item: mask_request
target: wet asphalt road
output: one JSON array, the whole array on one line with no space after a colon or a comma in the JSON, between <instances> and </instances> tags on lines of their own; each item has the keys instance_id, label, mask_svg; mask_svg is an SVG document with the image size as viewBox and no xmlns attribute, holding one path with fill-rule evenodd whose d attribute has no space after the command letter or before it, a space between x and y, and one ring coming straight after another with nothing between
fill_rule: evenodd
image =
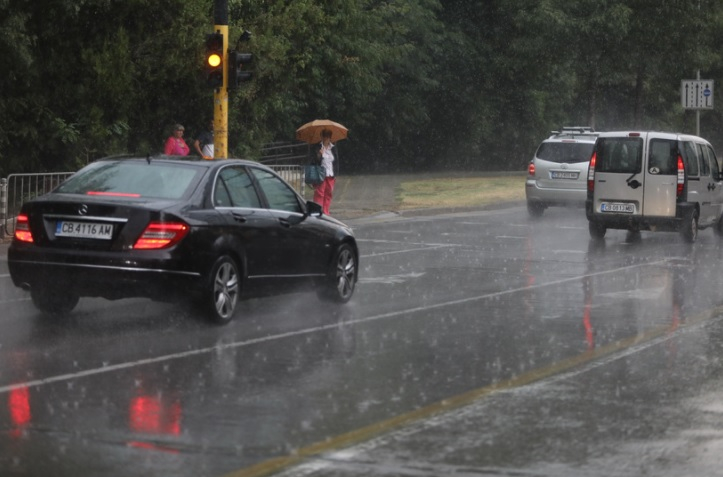
<instances>
[{"instance_id":1,"label":"wet asphalt road","mask_svg":"<svg viewBox=\"0 0 723 477\"><path fill-rule=\"evenodd\" d=\"M353 221L361 249L361 282L351 303L342 307L321 303L307 293L244 302L236 320L226 327L209 326L182 307L139 300L83 300L71 319L59 324L37 315L24 292L12 288L3 259L0 267L0 475L107 476L248 476L280 471L283 475L348 476L544 475L551 476L723 475L723 391L722 244L712 231L702 231L698 244L688 246L675 234L643 233L640 242L626 243L624 232L610 231L602 247L589 240L583 211L551 210L538 222L528 219L523 207L431 217L400 218L392 214Z\"/></svg>"}]
</instances>

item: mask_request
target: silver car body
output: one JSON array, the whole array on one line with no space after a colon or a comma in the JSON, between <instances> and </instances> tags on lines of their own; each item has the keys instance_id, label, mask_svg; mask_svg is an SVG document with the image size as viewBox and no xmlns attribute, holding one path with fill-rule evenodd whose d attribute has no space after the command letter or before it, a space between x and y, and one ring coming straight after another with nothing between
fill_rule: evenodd
<instances>
[{"instance_id":1,"label":"silver car body","mask_svg":"<svg viewBox=\"0 0 723 477\"><path fill-rule=\"evenodd\" d=\"M617 132L601 133L596 143L594 155L588 176L589 188L586 210L590 225L590 235L595 238L603 238L606 229L624 229L634 232L642 230L680 231L689 242L697 239L697 230L713 226L719 231L723 210L723 182L721 182L720 165L712 147L708 141L697 136L660 132L621 131Z\"/></svg>"},{"instance_id":2,"label":"silver car body","mask_svg":"<svg viewBox=\"0 0 723 477\"><path fill-rule=\"evenodd\" d=\"M525 188L528 210L531 216L536 217L541 215L546 208L553 206L584 206L587 195L586 190L588 167L597 134L586 128L565 128L561 133L555 133L541 143L528 167L528 175Z\"/></svg>"}]
</instances>

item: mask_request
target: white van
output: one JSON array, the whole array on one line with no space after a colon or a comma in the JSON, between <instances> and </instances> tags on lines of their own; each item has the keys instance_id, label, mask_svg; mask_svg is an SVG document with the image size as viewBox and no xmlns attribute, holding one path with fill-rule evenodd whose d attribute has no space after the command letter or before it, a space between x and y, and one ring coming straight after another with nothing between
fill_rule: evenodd
<instances>
[{"instance_id":1,"label":"white van","mask_svg":"<svg viewBox=\"0 0 723 477\"><path fill-rule=\"evenodd\" d=\"M721 218L723 214L723 185L720 166L710 142L697 136L657 132L609 132L600 134L596 142L588 172L588 195L586 207L590 236L595 239L603 239L607 229L624 229L637 234L640 230L661 231L680 231L685 240L692 243L697 239L699 229L711 227L721 235Z\"/></svg>"}]
</instances>

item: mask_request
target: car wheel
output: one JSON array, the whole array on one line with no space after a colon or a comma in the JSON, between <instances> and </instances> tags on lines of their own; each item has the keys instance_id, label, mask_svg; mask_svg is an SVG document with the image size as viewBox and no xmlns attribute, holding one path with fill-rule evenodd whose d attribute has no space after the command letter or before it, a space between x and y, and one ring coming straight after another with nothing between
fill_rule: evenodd
<instances>
[{"instance_id":1,"label":"car wheel","mask_svg":"<svg viewBox=\"0 0 723 477\"><path fill-rule=\"evenodd\" d=\"M693 243L697 240L698 234L698 210L693 210L684 221L683 227L681 233L685 241L689 243Z\"/></svg>"},{"instance_id":2,"label":"car wheel","mask_svg":"<svg viewBox=\"0 0 723 477\"><path fill-rule=\"evenodd\" d=\"M606 232L606 227L598 223L593 221L589 221L589 233L591 238L598 240L604 239Z\"/></svg>"},{"instance_id":3,"label":"car wheel","mask_svg":"<svg viewBox=\"0 0 723 477\"><path fill-rule=\"evenodd\" d=\"M213 322L219 324L225 324L232 320L238 302L241 289L240 283L239 268L235 261L229 256L225 255L219 257L211 269L208 287L203 298L209 319Z\"/></svg>"},{"instance_id":4,"label":"car wheel","mask_svg":"<svg viewBox=\"0 0 723 477\"><path fill-rule=\"evenodd\" d=\"M542 216L545 209L545 205L535 202L527 202L527 208L529 216L533 218L538 218Z\"/></svg>"},{"instance_id":5,"label":"car wheel","mask_svg":"<svg viewBox=\"0 0 723 477\"><path fill-rule=\"evenodd\" d=\"M66 290L51 287L37 286L32 286L30 293L32 302L36 308L45 314L53 316L63 316L69 314L75 307L79 301L79 296Z\"/></svg>"},{"instance_id":6,"label":"car wheel","mask_svg":"<svg viewBox=\"0 0 723 477\"><path fill-rule=\"evenodd\" d=\"M320 299L340 303L345 303L349 301L353 295L357 279L357 272L356 253L350 244L341 244L337 250L326 278L319 284L318 295Z\"/></svg>"}]
</instances>

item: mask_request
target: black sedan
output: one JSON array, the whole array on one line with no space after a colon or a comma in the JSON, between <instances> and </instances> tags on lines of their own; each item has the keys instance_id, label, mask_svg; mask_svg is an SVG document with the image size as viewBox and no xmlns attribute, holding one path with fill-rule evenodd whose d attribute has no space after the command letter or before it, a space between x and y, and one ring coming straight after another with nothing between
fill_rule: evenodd
<instances>
[{"instance_id":1,"label":"black sedan","mask_svg":"<svg viewBox=\"0 0 723 477\"><path fill-rule=\"evenodd\" d=\"M144 297L167 301L190 297L218 324L231 321L239 298L253 295L282 293L311 285L321 299L345 304L353 295L358 273L358 248L351 228L322 213L320 205L306 201L268 167L246 160L187 160L165 157L103 159L86 166L50 193L25 203L17 219L16 232L8 253L8 266L15 285L29 290L34 305L45 314L69 314L83 296L110 298Z\"/></svg>"}]
</instances>

